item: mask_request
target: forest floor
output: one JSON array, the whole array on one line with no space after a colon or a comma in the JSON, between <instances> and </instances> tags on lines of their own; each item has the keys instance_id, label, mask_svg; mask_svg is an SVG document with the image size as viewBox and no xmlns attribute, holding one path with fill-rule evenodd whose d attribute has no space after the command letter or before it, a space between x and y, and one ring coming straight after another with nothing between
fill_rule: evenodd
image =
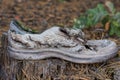
<instances>
[{"instance_id":1,"label":"forest floor","mask_svg":"<svg viewBox=\"0 0 120 80\"><path fill-rule=\"evenodd\" d=\"M96 5L100 3L104 4L107 0L64 0L66 1L62 0L0 0L0 38L2 34L2 33L8 30L9 29L9 25L11 20L17 17L18 18L26 25L29 26L29 27L42 32L43 31L48 28L54 26L70 27L74 26L73 25L73 21L76 17L77 18L88 9L95 7ZM88 30L85 30L85 32L88 37L88 39L101 39L102 33L98 34ZM120 12L120 7L119 0L109 0L113 2L118 12L119 10ZM114 41L120 46L120 38L112 37L107 38L110 39ZM119 50L118 56L120 56L120 52Z\"/></svg>"}]
</instances>

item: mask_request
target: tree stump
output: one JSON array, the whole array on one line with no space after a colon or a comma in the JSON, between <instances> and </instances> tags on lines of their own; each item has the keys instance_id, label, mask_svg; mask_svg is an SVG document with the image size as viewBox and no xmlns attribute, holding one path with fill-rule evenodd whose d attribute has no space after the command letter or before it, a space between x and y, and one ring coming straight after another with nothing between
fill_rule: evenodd
<instances>
[{"instance_id":1,"label":"tree stump","mask_svg":"<svg viewBox=\"0 0 120 80\"><path fill-rule=\"evenodd\" d=\"M120 80L120 68L118 69L116 69L114 73L114 80Z\"/></svg>"},{"instance_id":2,"label":"tree stump","mask_svg":"<svg viewBox=\"0 0 120 80\"><path fill-rule=\"evenodd\" d=\"M105 62L97 64L80 64L74 63L60 59L56 58L50 58L42 60L19 60L11 58L7 52L8 39L7 38L7 33L4 33L2 37L2 45L0 57L0 80L93 80L97 79L104 80L112 77L109 75L103 75L108 73L104 71L106 70L104 67L102 71L99 71L100 68L101 70L101 66L103 66L107 63Z\"/></svg>"}]
</instances>

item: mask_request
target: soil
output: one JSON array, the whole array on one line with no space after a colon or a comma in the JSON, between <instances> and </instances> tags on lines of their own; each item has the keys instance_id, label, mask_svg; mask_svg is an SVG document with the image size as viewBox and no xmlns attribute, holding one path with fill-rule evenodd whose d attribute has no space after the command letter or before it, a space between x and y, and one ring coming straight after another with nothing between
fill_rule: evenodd
<instances>
[{"instance_id":1,"label":"soil","mask_svg":"<svg viewBox=\"0 0 120 80\"><path fill-rule=\"evenodd\" d=\"M107 0L0 0L0 36L1 36L3 32L7 31L9 28L10 21L17 17L18 18L27 26L34 29L42 32L44 30L50 27L55 26L68 27L72 27L73 25L73 21L76 17L77 18L88 9L91 8L95 7L98 3L103 3L104 5ZM102 37L102 33L96 33L91 30L92 31L86 30L85 29L85 33L88 35L88 39L101 39ZM108 0L113 2L118 12L119 10L120 12L120 7L119 0ZM112 37L107 38L110 39L114 41L118 44L119 47L120 43L120 41L119 43L120 38ZM118 56L120 56L120 52L119 50Z\"/></svg>"},{"instance_id":2,"label":"soil","mask_svg":"<svg viewBox=\"0 0 120 80\"><path fill-rule=\"evenodd\" d=\"M10 21L16 17L19 17L20 20L26 24L24 25L26 25L32 28L36 29L40 31L50 27L53 26L57 25L67 27L72 27L74 18L77 18L88 9L91 8L95 7L98 3L102 3L104 4L106 0L83 0L85 1L81 0L0 0L0 28L2 28L2 31L0 32L6 31L9 27ZM115 5L116 9L120 11L120 7L119 9L120 4L118 4L119 2L119 0L112 0L112 1Z\"/></svg>"}]
</instances>

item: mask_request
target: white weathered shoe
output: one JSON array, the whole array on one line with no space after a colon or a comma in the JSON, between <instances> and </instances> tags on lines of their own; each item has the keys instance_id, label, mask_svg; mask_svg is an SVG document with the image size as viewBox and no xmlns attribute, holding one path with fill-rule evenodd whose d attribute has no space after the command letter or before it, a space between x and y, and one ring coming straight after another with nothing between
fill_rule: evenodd
<instances>
[{"instance_id":1,"label":"white weathered shoe","mask_svg":"<svg viewBox=\"0 0 120 80\"><path fill-rule=\"evenodd\" d=\"M54 57L59 58L76 63L91 63L102 62L107 60L113 57L117 54L118 49L116 43L110 40L88 40L84 45L84 38L83 40L84 33L80 30L67 29L62 29L58 27L53 27L45 31L40 34L32 34L23 30L19 29L18 26L14 25L12 20L10 27L10 29L8 32L8 41L9 43L8 48L8 52L10 56L10 57L21 60L38 60L43 59L50 58Z\"/></svg>"}]
</instances>

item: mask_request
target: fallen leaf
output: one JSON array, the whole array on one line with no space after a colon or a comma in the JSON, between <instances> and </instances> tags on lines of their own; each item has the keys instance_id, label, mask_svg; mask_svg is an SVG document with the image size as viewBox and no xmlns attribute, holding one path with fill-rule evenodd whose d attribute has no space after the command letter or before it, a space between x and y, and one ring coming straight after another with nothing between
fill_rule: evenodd
<instances>
[{"instance_id":1,"label":"fallen leaf","mask_svg":"<svg viewBox=\"0 0 120 80\"><path fill-rule=\"evenodd\" d=\"M105 25L105 31L107 32L110 28L110 22L107 22Z\"/></svg>"}]
</instances>

